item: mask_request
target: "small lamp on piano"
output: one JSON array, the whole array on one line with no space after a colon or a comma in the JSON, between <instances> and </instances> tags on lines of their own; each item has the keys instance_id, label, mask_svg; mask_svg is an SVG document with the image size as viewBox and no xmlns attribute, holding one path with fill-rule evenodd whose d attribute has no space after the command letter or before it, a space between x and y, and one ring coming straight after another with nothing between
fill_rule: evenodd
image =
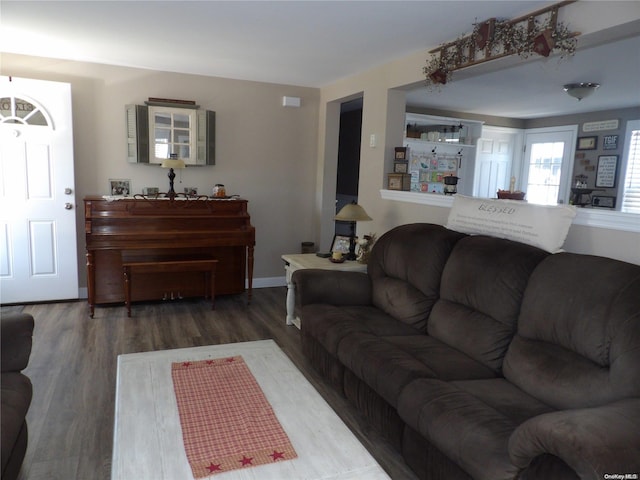
<instances>
[{"instance_id":1,"label":"small lamp on piano","mask_svg":"<svg viewBox=\"0 0 640 480\"><path fill-rule=\"evenodd\" d=\"M167 195L170 199L174 199L176 195L174 188L174 184L175 174L174 169L182 169L186 167L185 162L177 157L177 154L171 153L169 159L164 160L161 165L162 168L169 168L170 170L168 174L169 182L169 190Z\"/></svg>"},{"instance_id":2,"label":"small lamp on piano","mask_svg":"<svg viewBox=\"0 0 640 480\"><path fill-rule=\"evenodd\" d=\"M371 221L372 219L361 206L353 202L352 203L345 205L338 213L335 217L335 220L340 221L350 222L351 224L350 244L349 253L347 256L347 260L356 260L355 247L356 242L355 239L355 230L356 222L361 221Z\"/></svg>"}]
</instances>

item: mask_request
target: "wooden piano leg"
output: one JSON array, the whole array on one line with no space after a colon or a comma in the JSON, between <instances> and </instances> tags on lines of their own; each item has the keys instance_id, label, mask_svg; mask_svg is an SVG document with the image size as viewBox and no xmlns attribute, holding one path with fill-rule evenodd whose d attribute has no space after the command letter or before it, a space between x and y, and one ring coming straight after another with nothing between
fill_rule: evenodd
<instances>
[{"instance_id":1,"label":"wooden piano leg","mask_svg":"<svg viewBox=\"0 0 640 480\"><path fill-rule=\"evenodd\" d=\"M214 263L211 269L209 275L210 293L212 306L212 310L215 310L215 269L216 265Z\"/></svg>"},{"instance_id":2,"label":"wooden piano leg","mask_svg":"<svg viewBox=\"0 0 640 480\"><path fill-rule=\"evenodd\" d=\"M131 271L129 266L124 266L123 269L124 278L125 302L127 310L127 317L131 317Z\"/></svg>"},{"instance_id":3,"label":"wooden piano leg","mask_svg":"<svg viewBox=\"0 0 640 480\"><path fill-rule=\"evenodd\" d=\"M248 249L248 259L247 263L248 277L248 282L247 303L249 304L251 303L252 295L253 271L254 263L254 246L249 244Z\"/></svg>"},{"instance_id":4,"label":"wooden piano leg","mask_svg":"<svg viewBox=\"0 0 640 480\"><path fill-rule=\"evenodd\" d=\"M95 270L93 254L90 250L86 254L87 279L88 301L90 312L90 318L94 318L95 304Z\"/></svg>"}]
</instances>

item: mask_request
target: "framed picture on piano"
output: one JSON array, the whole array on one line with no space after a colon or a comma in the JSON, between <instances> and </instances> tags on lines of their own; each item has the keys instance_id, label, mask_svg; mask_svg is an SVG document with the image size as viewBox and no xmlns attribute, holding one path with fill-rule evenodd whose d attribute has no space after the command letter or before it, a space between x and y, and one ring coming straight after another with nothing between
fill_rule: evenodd
<instances>
[{"instance_id":1,"label":"framed picture on piano","mask_svg":"<svg viewBox=\"0 0 640 480\"><path fill-rule=\"evenodd\" d=\"M109 179L109 195L117 197L126 197L132 195L131 183L131 179Z\"/></svg>"}]
</instances>

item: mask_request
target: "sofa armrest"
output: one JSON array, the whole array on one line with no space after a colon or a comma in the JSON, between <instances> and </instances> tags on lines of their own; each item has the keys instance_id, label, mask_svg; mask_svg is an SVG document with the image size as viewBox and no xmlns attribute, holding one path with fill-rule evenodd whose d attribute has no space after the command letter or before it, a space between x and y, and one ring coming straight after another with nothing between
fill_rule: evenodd
<instances>
[{"instance_id":1,"label":"sofa armrest","mask_svg":"<svg viewBox=\"0 0 640 480\"><path fill-rule=\"evenodd\" d=\"M296 309L309 304L322 303L340 306L353 305L370 305L372 301L370 277L365 272L335 271L316 269L303 269L293 272L292 281L295 286L296 298Z\"/></svg>"},{"instance_id":2,"label":"sofa armrest","mask_svg":"<svg viewBox=\"0 0 640 480\"><path fill-rule=\"evenodd\" d=\"M3 314L0 320L0 364L2 372L8 372L12 371L17 372L26 368L29 360L32 346L32 337L34 326L34 319L30 314L22 313L12 313L8 314Z\"/></svg>"},{"instance_id":3,"label":"sofa armrest","mask_svg":"<svg viewBox=\"0 0 640 480\"><path fill-rule=\"evenodd\" d=\"M630 398L597 407L559 411L537 416L525 422L514 431L509 440L509 454L512 462L518 467L524 469L538 456L547 453L560 458L583 479L603 480L606 474L623 474L627 473L640 474L640 398Z\"/></svg>"}]
</instances>

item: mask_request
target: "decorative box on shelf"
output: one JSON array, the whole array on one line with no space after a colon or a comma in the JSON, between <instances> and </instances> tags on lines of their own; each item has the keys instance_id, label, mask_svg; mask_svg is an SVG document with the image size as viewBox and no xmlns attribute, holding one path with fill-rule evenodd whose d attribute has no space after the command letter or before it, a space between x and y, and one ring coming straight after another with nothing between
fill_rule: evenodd
<instances>
[{"instance_id":1,"label":"decorative box on shelf","mask_svg":"<svg viewBox=\"0 0 640 480\"><path fill-rule=\"evenodd\" d=\"M408 173L408 161L394 161L394 173Z\"/></svg>"},{"instance_id":2,"label":"decorative box on shelf","mask_svg":"<svg viewBox=\"0 0 640 480\"><path fill-rule=\"evenodd\" d=\"M408 160L409 155L408 151L408 147L395 147L395 156L394 161L399 161L404 160L404 161Z\"/></svg>"},{"instance_id":3,"label":"decorative box on shelf","mask_svg":"<svg viewBox=\"0 0 640 480\"><path fill-rule=\"evenodd\" d=\"M389 190L410 191L411 183L411 175L404 173L388 173L388 180L387 187Z\"/></svg>"}]
</instances>

